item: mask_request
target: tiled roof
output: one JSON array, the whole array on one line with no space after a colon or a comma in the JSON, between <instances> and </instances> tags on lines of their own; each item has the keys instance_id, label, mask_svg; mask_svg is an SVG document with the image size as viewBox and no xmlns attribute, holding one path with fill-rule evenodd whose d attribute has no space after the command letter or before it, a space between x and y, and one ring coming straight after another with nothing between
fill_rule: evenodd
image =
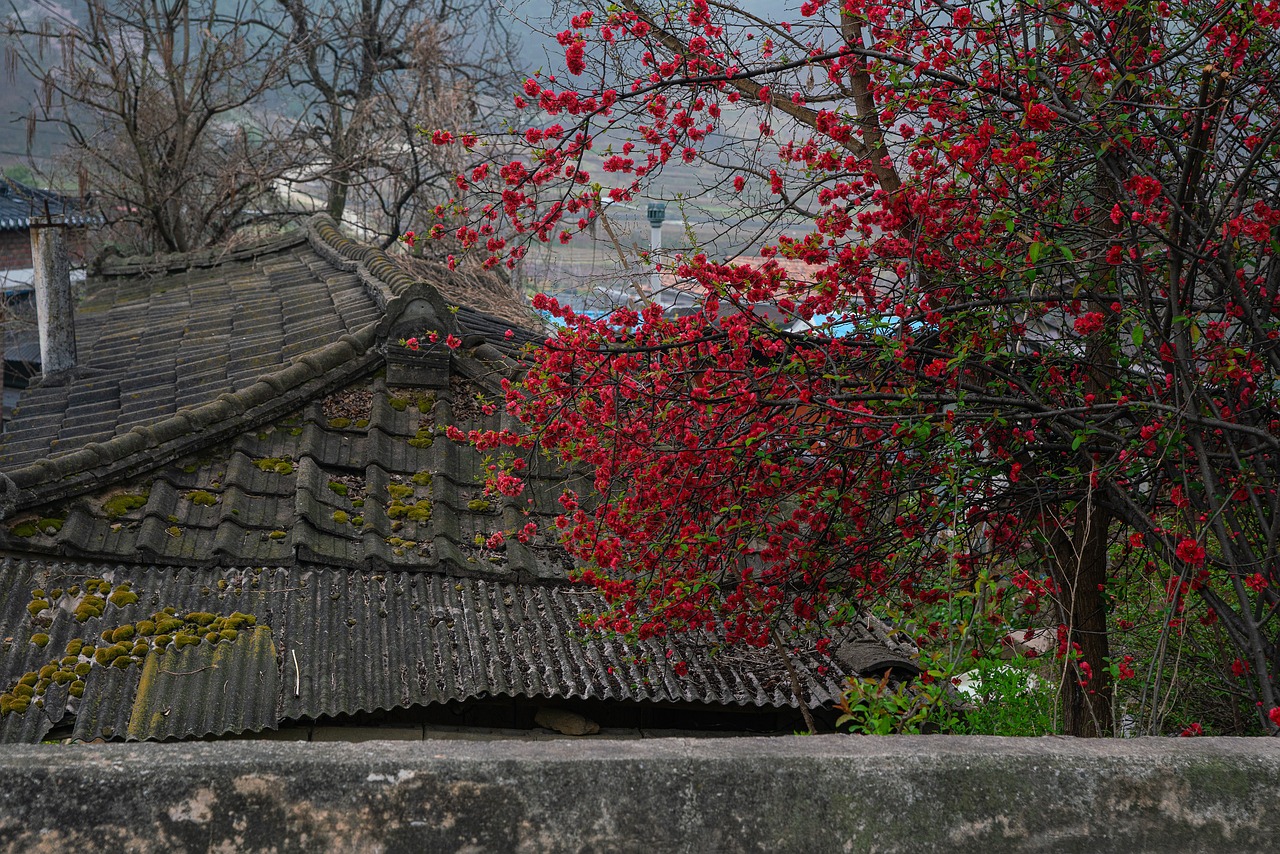
<instances>
[{"instance_id":1,"label":"tiled roof","mask_svg":"<svg viewBox=\"0 0 1280 854\"><path fill-rule=\"evenodd\" d=\"M0 544L10 549L88 559L193 566L293 565L305 563L378 571L397 567L508 579L559 580L566 576L562 553L549 542L509 543L501 555L487 554L475 544L500 530L510 532L534 518L548 528L567 477L535 465L528 492L534 504L503 507L481 495L482 465L479 453L440 434L447 424L467 430L498 426L498 415L484 416L475 398L485 393L477 381L449 374L447 367L438 373L440 388L390 388L380 375L307 403L302 409L134 477L15 516L0 531ZM63 520L52 535L41 531L41 518Z\"/></svg>"},{"instance_id":2,"label":"tiled roof","mask_svg":"<svg viewBox=\"0 0 1280 854\"><path fill-rule=\"evenodd\" d=\"M28 293L7 301L0 316L0 326L3 330L4 336L3 358L8 363L22 362L40 364L39 342L36 324L34 299Z\"/></svg>"},{"instance_id":3,"label":"tiled roof","mask_svg":"<svg viewBox=\"0 0 1280 854\"><path fill-rule=\"evenodd\" d=\"M115 266L91 299L82 366L66 383L38 384L24 396L14 437L31 449L39 431L27 419L43 419L62 453L47 457L26 449L0 476L0 580L0 694L46 667L68 670L61 683L43 685L44 709L3 718L0 739L38 739L72 709L76 736L178 737L268 729L288 720L498 695L653 700L780 706L796 703L781 662L764 653L733 651L710 662L693 637L677 641L672 661L689 658L690 676L676 677L658 641L635 651L608 639L579 639L578 613L600 609L594 593L568 583L568 558L555 543L552 521L564 488L589 489L578 477L531 457L525 495L501 500L482 494L484 460L475 449L448 439L444 428L487 429L503 425L497 381L516 370L512 357L537 335L467 307L453 312L431 286L414 280L382 253L343 238L329 220L317 219L302 236L220 257L164 259ZM216 643L195 633L190 647L138 645L133 666L90 666L78 699L66 696L76 663L63 650L70 640L90 641L105 629L143 620L165 606L178 613L252 614L257 622ZM912 665L866 629L857 629L837 656L800 656L806 704L827 704L847 673ZM84 611L87 577L131 582L139 602ZM456 354L439 345L411 352L394 341L433 330L460 335L465 349ZM148 407L118 392L143 380L183 399L183 409L157 391ZM527 544L510 535L532 521L538 532ZM78 407L98 412L101 424L75 417ZM485 542L499 530L508 536L496 549ZM211 379L179 381L179 371Z\"/></svg>"},{"instance_id":4,"label":"tiled roof","mask_svg":"<svg viewBox=\"0 0 1280 854\"><path fill-rule=\"evenodd\" d=\"M19 467L91 442L100 442L172 416L179 410L204 404L224 393L245 391L261 378L348 334L371 344L367 330L382 316L374 296L356 274L335 268L312 252L304 237L242 251L217 263L194 265L166 274L156 267L122 266L89 283L89 295L75 310L78 368L34 386L22 397L13 430L4 436L0 467Z\"/></svg>"},{"instance_id":5,"label":"tiled roof","mask_svg":"<svg viewBox=\"0 0 1280 854\"><path fill-rule=\"evenodd\" d=\"M64 217L64 221L72 225L88 225L96 221L95 215L88 211L83 201L57 192L29 187L20 183L0 177L0 231L29 229L32 217L45 216L46 208L49 214Z\"/></svg>"}]
</instances>

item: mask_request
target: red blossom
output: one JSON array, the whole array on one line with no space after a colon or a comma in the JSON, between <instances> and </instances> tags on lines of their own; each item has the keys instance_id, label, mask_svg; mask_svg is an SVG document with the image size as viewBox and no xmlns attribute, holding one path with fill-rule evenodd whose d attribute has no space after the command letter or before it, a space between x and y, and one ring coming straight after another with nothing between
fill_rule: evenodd
<instances>
[{"instance_id":1,"label":"red blossom","mask_svg":"<svg viewBox=\"0 0 1280 854\"><path fill-rule=\"evenodd\" d=\"M1050 129L1058 116L1057 112L1047 105L1040 103L1036 103L1026 106L1024 124L1028 129L1045 131Z\"/></svg>"},{"instance_id":2,"label":"red blossom","mask_svg":"<svg viewBox=\"0 0 1280 854\"><path fill-rule=\"evenodd\" d=\"M516 102L539 112L511 137L517 155L465 169L429 225L460 266L468 251L515 267L530 242L570 242L591 231L608 203L640 204L680 163L724 161L723 140L752 129L750 161L681 190L719 202L813 212L806 228L763 236L750 263L723 261L723 245L663 257L663 285L687 288L693 307L678 314L639 304L600 319L539 294L532 303L562 324L527 359L524 379L505 386L507 411L532 432L446 433L504 458L486 475L488 494L516 494L523 454L537 448L585 475L602 498L568 495L545 537L557 536L610 605L590 625L645 638L696 630L760 647L805 624L822 636L839 615L889 602L906 613L944 603L958 579L1015 571L1005 603L1039 614L1065 595L1047 541L1080 535L1100 506L1117 543L1103 572L1166 578L1173 631L1224 618L1272 634L1234 594L1242 580L1254 601L1271 593L1267 516L1280 486L1272 475L1280 384L1271 359L1280 304L1272 279L1280 212L1268 194L1266 145L1280 117L1271 82L1280 16L1264 4L1226 14L1206 0L1156 5L1161 40L1133 39L1122 0L1075 7L1072 39L1026 37L1054 23L1042 8L954 5L929 13L904 2L865 6L803 0L803 41L815 47L801 73L779 72L784 43L758 22L697 0L639 11L625 4L580 14L557 36L569 75L526 80ZM1078 631L1062 625L1057 652L1073 659L1085 698L1107 695L1109 680L1141 677L1137 663L1078 649ZM1098 600L1133 589L1109 577L1074 592ZM821 51L846 40L836 21L853 15L862 49ZM947 623L930 618L916 633L925 644L947 644ZM1231 638L1240 662L1257 660L1245 633ZM601 58L584 86L588 39ZM1275 675L1241 670L1255 692ZM1138 624L1113 618L1112 632L1131 632ZM585 174L594 162L611 180Z\"/></svg>"},{"instance_id":3,"label":"red blossom","mask_svg":"<svg viewBox=\"0 0 1280 854\"><path fill-rule=\"evenodd\" d=\"M585 70L585 43L580 39L575 41L566 48L565 58L567 67L571 74L577 75L582 74Z\"/></svg>"},{"instance_id":4,"label":"red blossom","mask_svg":"<svg viewBox=\"0 0 1280 854\"><path fill-rule=\"evenodd\" d=\"M1206 559L1206 550L1193 538L1183 538L1178 544L1175 551L1176 557L1181 561L1194 567L1202 566Z\"/></svg>"},{"instance_id":5,"label":"red blossom","mask_svg":"<svg viewBox=\"0 0 1280 854\"><path fill-rule=\"evenodd\" d=\"M1077 333L1081 335L1089 335L1101 331L1105 326L1105 315L1101 312L1090 312L1079 317L1074 322L1074 328Z\"/></svg>"}]
</instances>

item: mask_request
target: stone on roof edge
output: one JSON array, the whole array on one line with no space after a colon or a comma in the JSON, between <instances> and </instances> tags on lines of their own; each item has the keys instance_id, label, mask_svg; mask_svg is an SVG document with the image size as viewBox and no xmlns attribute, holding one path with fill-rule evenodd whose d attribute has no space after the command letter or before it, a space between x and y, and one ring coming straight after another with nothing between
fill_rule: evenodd
<instances>
[{"instance_id":1,"label":"stone on roof edge","mask_svg":"<svg viewBox=\"0 0 1280 854\"><path fill-rule=\"evenodd\" d=\"M291 365L266 375L239 392L225 394L201 406L190 408L152 425L136 427L127 433L56 458L46 458L8 472L0 472L0 496L13 496L12 500L0 501L0 519L8 518L14 511L73 496L131 468L131 458L177 442L178 446L167 449L161 459L154 455L144 462L151 468L195 450L203 444L202 434L210 424L236 422L236 432L255 427L283 413L279 411L302 403L289 393L331 373L356 377L365 366L363 357L375 355L380 323L376 321L355 332L298 358ZM256 387L265 384L272 391L267 395ZM112 461L104 464L103 457Z\"/></svg>"}]
</instances>

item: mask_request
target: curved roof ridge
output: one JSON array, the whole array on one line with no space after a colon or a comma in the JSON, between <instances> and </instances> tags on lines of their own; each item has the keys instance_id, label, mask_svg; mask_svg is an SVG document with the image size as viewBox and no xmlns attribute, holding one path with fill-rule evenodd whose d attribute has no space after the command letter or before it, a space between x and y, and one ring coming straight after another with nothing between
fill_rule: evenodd
<instances>
[{"instance_id":1,"label":"curved roof ridge","mask_svg":"<svg viewBox=\"0 0 1280 854\"><path fill-rule=\"evenodd\" d=\"M238 247L223 246L190 251L185 253L165 253L143 256L138 255L104 258L94 273L105 278L167 273L189 269L213 267L225 263L250 260L285 250L306 242L307 233L295 229L247 243Z\"/></svg>"},{"instance_id":2,"label":"curved roof ridge","mask_svg":"<svg viewBox=\"0 0 1280 854\"><path fill-rule=\"evenodd\" d=\"M317 214L308 221L306 234L314 250L328 261L345 270L367 272L361 279L384 311L392 299L405 296L412 288L426 284L408 275L393 262L384 250L354 240L342 234L336 222L326 214Z\"/></svg>"},{"instance_id":3,"label":"curved roof ridge","mask_svg":"<svg viewBox=\"0 0 1280 854\"><path fill-rule=\"evenodd\" d=\"M61 217L64 224L74 227L82 227L101 223L103 217L92 210L92 199L88 196L80 197L50 189L43 189L25 184L9 177L0 175L0 231L24 230L30 228L34 219L40 218L45 210L55 217Z\"/></svg>"},{"instance_id":4,"label":"curved roof ridge","mask_svg":"<svg viewBox=\"0 0 1280 854\"><path fill-rule=\"evenodd\" d=\"M205 446L218 443L283 415L317 394L337 389L375 368L382 360L377 348L379 322L374 322L329 344L296 357L289 366L269 372L238 392L228 392L207 403L180 410L174 415L150 425L141 425L103 442L91 442L79 450L0 473L0 519L7 518L17 510L64 499L165 464Z\"/></svg>"}]
</instances>

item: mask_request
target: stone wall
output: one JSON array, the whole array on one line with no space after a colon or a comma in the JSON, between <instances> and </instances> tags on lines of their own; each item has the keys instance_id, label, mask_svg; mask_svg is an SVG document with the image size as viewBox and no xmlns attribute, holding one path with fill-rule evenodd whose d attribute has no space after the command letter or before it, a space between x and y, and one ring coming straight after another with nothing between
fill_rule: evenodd
<instances>
[{"instance_id":1,"label":"stone wall","mask_svg":"<svg viewBox=\"0 0 1280 854\"><path fill-rule=\"evenodd\" d=\"M106 851L421 851L425 852L690 851L1066 852L1275 851L1280 847L1280 739L1145 739L1086 742L1057 738L1031 739L819 736L767 738L522 741L332 744L256 741L210 743L7 747L0 751L0 850L17 852Z\"/></svg>"}]
</instances>

